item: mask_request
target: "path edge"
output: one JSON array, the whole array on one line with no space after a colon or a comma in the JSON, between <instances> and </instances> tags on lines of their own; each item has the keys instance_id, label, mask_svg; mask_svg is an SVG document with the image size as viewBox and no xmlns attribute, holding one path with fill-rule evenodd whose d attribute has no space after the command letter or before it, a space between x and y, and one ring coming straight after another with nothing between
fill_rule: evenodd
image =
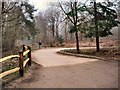
<instances>
[{"instance_id":1,"label":"path edge","mask_svg":"<svg viewBox=\"0 0 120 90\"><path fill-rule=\"evenodd\" d=\"M110 60L108 60L104 58L95 56L88 55L82 54L75 54L63 51L67 49L63 49L63 50L58 51L55 53L59 54L71 56L80 57L85 58L96 59L106 61L113 61L113 60L108 59ZM115 61L119 61L120 60L115 60Z\"/></svg>"}]
</instances>

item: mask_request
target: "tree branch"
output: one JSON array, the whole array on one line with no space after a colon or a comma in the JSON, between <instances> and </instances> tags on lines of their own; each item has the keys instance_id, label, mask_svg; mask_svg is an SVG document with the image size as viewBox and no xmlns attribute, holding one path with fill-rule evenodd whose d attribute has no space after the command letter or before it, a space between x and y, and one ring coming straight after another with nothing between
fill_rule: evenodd
<instances>
[{"instance_id":1,"label":"tree branch","mask_svg":"<svg viewBox=\"0 0 120 90\"><path fill-rule=\"evenodd\" d=\"M75 24L74 23L72 20L67 14L63 8L60 2L59 3L59 4L62 10L65 14L67 17L71 22L71 23Z\"/></svg>"},{"instance_id":2,"label":"tree branch","mask_svg":"<svg viewBox=\"0 0 120 90\"><path fill-rule=\"evenodd\" d=\"M15 3L12 7L2 11L2 14L7 13L14 8L17 2L15 2Z\"/></svg>"},{"instance_id":3,"label":"tree branch","mask_svg":"<svg viewBox=\"0 0 120 90\"><path fill-rule=\"evenodd\" d=\"M17 16L17 17L4 21L2 22L10 22L14 20L19 18L21 15Z\"/></svg>"},{"instance_id":4,"label":"tree branch","mask_svg":"<svg viewBox=\"0 0 120 90\"><path fill-rule=\"evenodd\" d=\"M75 10L74 6L75 7L74 3L72 7L72 1L70 4L73 16L72 16L74 21L73 24L77 23L76 22L74 14L76 13Z\"/></svg>"}]
</instances>

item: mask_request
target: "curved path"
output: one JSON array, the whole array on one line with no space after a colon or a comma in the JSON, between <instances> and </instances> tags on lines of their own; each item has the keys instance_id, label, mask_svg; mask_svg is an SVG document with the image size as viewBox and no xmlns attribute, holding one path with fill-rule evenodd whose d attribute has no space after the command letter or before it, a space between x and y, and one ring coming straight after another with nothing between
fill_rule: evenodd
<instances>
[{"instance_id":1,"label":"curved path","mask_svg":"<svg viewBox=\"0 0 120 90\"><path fill-rule=\"evenodd\" d=\"M64 48L57 48L55 49L43 49L35 51L32 53L32 57L35 62L44 66L41 68L35 66L37 65L33 64L32 63L32 67L35 67L30 69L30 73L27 74L21 79L16 80L10 84L11 86L9 87L24 88L117 88L118 86L118 62L116 61L105 61L94 59L84 58L69 56L70 57L62 55L56 53L56 51L63 49Z\"/></svg>"},{"instance_id":2,"label":"curved path","mask_svg":"<svg viewBox=\"0 0 120 90\"><path fill-rule=\"evenodd\" d=\"M67 49L69 48L53 48L55 49L50 48L48 49L46 49L38 50L32 53L32 57L35 62L43 66L44 67L49 67L58 66L67 65L71 65L83 63L90 62L99 61L96 59L82 58L79 57L78 59L78 57L70 56L69 57L64 55L57 54L56 52L60 50Z\"/></svg>"}]
</instances>

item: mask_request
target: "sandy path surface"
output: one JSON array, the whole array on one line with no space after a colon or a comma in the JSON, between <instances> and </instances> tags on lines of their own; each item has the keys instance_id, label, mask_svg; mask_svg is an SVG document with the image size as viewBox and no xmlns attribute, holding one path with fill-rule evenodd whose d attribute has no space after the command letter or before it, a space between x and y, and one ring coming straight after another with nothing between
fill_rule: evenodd
<instances>
[{"instance_id":1,"label":"sandy path surface","mask_svg":"<svg viewBox=\"0 0 120 90\"><path fill-rule=\"evenodd\" d=\"M118 86L118 62L116 61L100 61L102 60L84 58L69 56L71 57L65 56L64 56L54 53L58 50L61 50L59 49L43 49L45 50L40 50L33 52L32 57L35 62L39 64L43 65L43 67L41 67L36 64L32 64L31 68L29 71L29 73L26 73L25 76L19 79L12 82L7 86L5 87L18 88L117 88Z\"/></svg>"},{"instance_id":2,"label":"sandy path surface","mask_svg":"<svg viewBox=\"0 0 120 90\"><path fill-rule=\"evenodd\" d=\"M78 59L78 57L70 56L69 57L64 55L57 54L56 52L60 50L66 49L70 49L68 48L56 48L54 49L50 48L48 49L44 49L36 51L32 53L32 57L35 62L43 66L44 67L51 67L55 66L70 65L83 63L90 62L99 61L96 59L82 58L79 57Z\"/></svg>"}]
</instances>

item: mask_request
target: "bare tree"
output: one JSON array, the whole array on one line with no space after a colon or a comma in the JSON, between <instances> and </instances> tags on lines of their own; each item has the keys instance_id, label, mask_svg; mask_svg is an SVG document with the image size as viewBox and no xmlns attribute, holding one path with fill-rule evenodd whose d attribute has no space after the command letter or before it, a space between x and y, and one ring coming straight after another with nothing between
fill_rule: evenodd
<instances>
[{"instance_id":1,"label":"bare tree","mask_svg":"<svg viewBox=\"0 0 120 90\"><path fill-rule=\"evenodd\" d=\"M51 6L46 10L45 16L47 20L48 26L52 33L52 34L54 41L53 39L54 44L56 40L57 43L59 39L59 28L61 21L61 14L59 13L61 13L59 9L60 8L55 7L57 6L51 5L53 6L49 5Z\"/></svg>"},{"instance_id":2,"label":"bare tree","mask_svg":"<svg viewBox=\"0 0 120 90\"><path fill-rule=\"evenodd\" d=\"M47 26L47 22L44 14L39 12L38 16L36 16L36 27L39 31L40 32L39 36L39 40L38 41L41 39L44 44L47 43L48 37L47 33L48 31Z\"/></svg>"},{"instance_id":3,"label":"bare tree","mask_svg":"<svg viewBox=\"0 0 120 90\"><path fill-rule=\"evenodd\" d=\"M60 2L59 3L60 6L62 10L70 21L73 25L74 27L76 39L76 45L77 53L79 53L79 45L78 32L77 28L78 22L78 17L77 4L78 4L76 0L75 1L71 2L73 1L64 3L65 6L68 6L69 10L69 11L70 12L66 11L65 10Z\"/></svg>"}]
</instances>

